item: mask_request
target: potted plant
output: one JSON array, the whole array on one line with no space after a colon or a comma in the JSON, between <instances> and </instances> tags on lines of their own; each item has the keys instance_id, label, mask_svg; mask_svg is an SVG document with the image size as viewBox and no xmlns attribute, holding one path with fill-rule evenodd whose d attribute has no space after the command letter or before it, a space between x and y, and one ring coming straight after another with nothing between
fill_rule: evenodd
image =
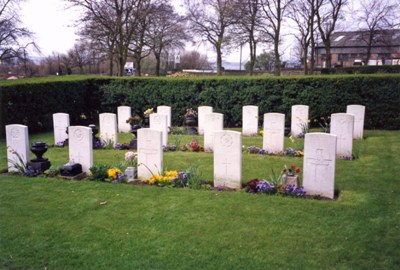
<instances>
[{"instance_id":1,"label":"potted plant","mask_svg":"<svg viewBox=\"0 0 400 270\"><path fill-rule=\"evenodd\" d=\"M186 108L186 112L184 116L185 120L185 125L190 127L198 125L197 124L197 111L191 108L187 109Z\"/></svg>"},{"instance_id":2,"label":"potted plant","mask_svg":"<svg viewBox=\"0 0 400 270\"><path fill-rule=\"evenodd\" d=\"M154 109L152 108L147 108L149 109L145 110L143 114L144 114L144 127L149 127L149 121L150 123L149 118L150 114L154 113Z\"/></svg>"},{"instance_id":3,"label":"potted plant","mask_svg":"<svg viewBox=\"0 0 400 270\"><path fill-rule=\"evenodd\" d=\"M137 153L130 151L125 153L125 161L128 166L124 172L127 177L129 183L130 180L131 181L135 180L137 176Z\"/></svg>"},{"instance_id":4,"label":"potted plant","mask_svg":"<svg viewBox=\"0 0 400 270\"><path fill-rule=\"evenodd\" d=\"M137 130L141 128L141 123L142 119L139 115L135 114L126 120L126 123L129 123L131 126L131 134L132 132L135 136L137 134Z\"/></svg>"},{"instance_id":5,"label":"potted plant","mask_svg":"<svg viewBox=\"0 0 400 270\"><path fill-rule=\"evenodd\" d=\"M285 165L282 171L282 177L285 181L285 182L286 185L290 185L298 187L299 185L299 181L298 176L297 174L301 172L301 169L298 167L294 165L290 165L292 166L289 168Z\"/></svg>"}]
</instances>

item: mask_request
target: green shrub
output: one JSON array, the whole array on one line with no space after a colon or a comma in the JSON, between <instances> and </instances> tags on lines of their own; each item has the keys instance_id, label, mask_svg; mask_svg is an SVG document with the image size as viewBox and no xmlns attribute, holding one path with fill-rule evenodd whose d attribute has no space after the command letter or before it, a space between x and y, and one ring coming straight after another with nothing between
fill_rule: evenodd
<instances>
[{"instance_id":1,"label":"green shrub","mask_svg":"<svg viewBox=\"0 0 400 270\"><path fill-rule=\"evenodd\" d=\"M333 113L344 112L348 104L360 104L366 106L365 129L400 129L400 75L387 75L369 75L265 78L261 77L237 77L165 78L92 78L71 80L49 81L41 79L36 83L7 83L2 86L0 92L1 109L0 114L0 122L2 126L9 124L23 124L29 126L29 133L53 130L52 114L58 112L69 113L71 125L87 125L91 123L98 123L98 114L102 112L116 113L118 106L125 105L132 107L132 113L142 116L145 109L162 105L172 106L172 125L182 126L186 109L203 105L213 106L215 112L224 113L224 127L237 127L242 125L242 105L259 105L260 116L267 112L277 112L286 114L286 125L290 123L291 106L297 104L305 104L310 106L310 118L326 117ZM1 128L0 135L4 136L4 128ZM261 116L259 121L260 127L263 120Z\"/></svg>"},{"instance_id":2,"label":"green shrub","mask_svg":"<svg viewBox=\"0 0 400 270\"><path fill-rule=\"evenodd\" d=\"M382 65L380 66L359 66L347 67L329 68L325 68L321 69L321 74L372 74L393 73L400 73L400 65Z\"/></svg>"}]
</instances>

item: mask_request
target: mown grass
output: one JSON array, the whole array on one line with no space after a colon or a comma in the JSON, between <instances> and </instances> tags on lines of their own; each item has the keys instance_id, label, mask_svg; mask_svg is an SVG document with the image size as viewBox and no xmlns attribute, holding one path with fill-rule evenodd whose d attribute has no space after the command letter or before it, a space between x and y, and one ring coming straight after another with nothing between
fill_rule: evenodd
<instances>
[{"instance_id":1,"label":"mown grass","mask_svg":"<svg viewBox=\"0 0 400 270\"><path fill-rule=\"evenodd\" d=\"M9 269L351 269L398 269L400 265L400 199L399 195L400 131L366 131L366 140L355 141L355 149L358 159L351 161L338 160L335 188L341 192L337 201L324 201L250 195L243 192L215 192L200 190L175 189L111 184L86 181L69 181L41 178L27 178L4 175L0 177L0 268ZM271 168L278 170L285 164L302 165L302 158L288 157L267 157L243 154L243 177L246 181L256 177L268 177ZM212 155L204 153L171 153L164 154L166 168L182 170L193 164L198 164L206 179L212 179ZM124 151L110 150L95 150L95 162L113 163L122 158ZM53 164L60 165L67 161L67 149L52 148L44 155L50 158ZM52 143L52 133L31 136L31 141L42 140ZM261 137L244 139L243 144L261 146ZM0 141L0 150L5 154L4 141ZM182 142L188 142L193 136L184 136ZM130 135L123 135L121 141L128 141ZM0 166L4 168L5 160L2 154ZM286 140L286 147L292 143Z\"/></svg>"}]
</instances>

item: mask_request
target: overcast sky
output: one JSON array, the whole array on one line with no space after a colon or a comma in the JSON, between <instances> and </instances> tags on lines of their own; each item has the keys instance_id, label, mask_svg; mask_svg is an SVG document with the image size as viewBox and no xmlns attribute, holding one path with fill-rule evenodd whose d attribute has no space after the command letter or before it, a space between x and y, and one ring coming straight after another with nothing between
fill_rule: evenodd
<instances>
[{"instance_id":1,"label":"overcast sky","mask_svg":"<svg viewBox=\"0 0 400 270\"><path fill-rule=\"evenodd\" d=\"M35 33L35 41L39 46L43 56L49 55L53 52L57 52L64 53L71 48L79 37L75 33L77 29L74 22L79 18L79 11L76 9L66 9L69 4L63 0L25 0L21 5L20 17L25 26ZM286 36L286 41L281 47L284 51L284 59L290 58L295 55L292 47L293 43L293 38ZM207 55L210 61L215 61L215 54L212 49L204 46L198 45L188 49L196 49ZM239 62L239 49L224 56L224 60L235 62ZM173 0L172 2L180 13L183 11L179 6L184 0ZM244 63L249 60L248 53L248 49L244 47L242 61ZM358 2L358 0L350 0L350 3ZM258 48L258 52L262 53L262 48Z\"/></svg>"}]
</instances>

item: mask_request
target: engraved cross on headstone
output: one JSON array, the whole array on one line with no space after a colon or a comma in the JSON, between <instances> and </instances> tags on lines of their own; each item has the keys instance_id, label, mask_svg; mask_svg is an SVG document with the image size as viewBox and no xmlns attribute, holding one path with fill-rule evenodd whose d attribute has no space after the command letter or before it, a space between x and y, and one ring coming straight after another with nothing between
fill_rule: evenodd
<instances>
[{"instance_id":1,"label":"engraved cross on headstone","mask_svg":"<svg viewBox=\"0 0 400 270\"><path fill-rule=\"evenodd\" d=\"M228 177L228 165L231 165L231 163L229 163L227 158L226 158L224 163L221 164L224 165L225 165L225 177Z\"/></svg>"},{"instance_id":2,"label":"engraved cross on headstone","mask_svg":"<svg viewBox=\"0 0 400 270\"><path fill-rule=\"evenodd\" d=\"M314 172L313 179L316 180L317 176L319 176L318 172L318 168L325 167L329 166L331 164L332 160L326 159L323 158L323 149L316 149L316 158L308 158L307 161L309 163L313 165L314 165Z\"/></svg>"}]
</instances>

